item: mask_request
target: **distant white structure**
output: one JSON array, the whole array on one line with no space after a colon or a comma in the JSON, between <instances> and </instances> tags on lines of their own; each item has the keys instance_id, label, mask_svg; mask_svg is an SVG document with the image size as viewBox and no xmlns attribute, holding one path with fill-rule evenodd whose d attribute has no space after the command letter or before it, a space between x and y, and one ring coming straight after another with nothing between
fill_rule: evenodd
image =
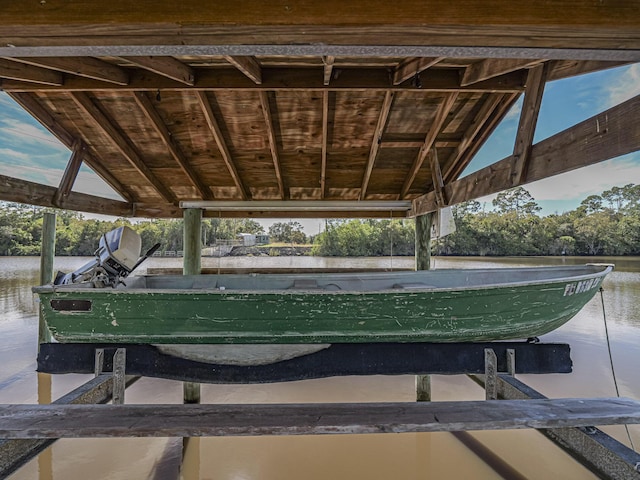
<instances>
[{"instance_id":1,"label":"distant white structure","mask_svg":"<svg viewBox=\"0 0 640 480\"><path fill-rule=\"evenodd\" d=\"M257 234L239 233L237 237L239 245L244 246L251 246L269 244L269 235L263 234Z\"/></svg>"}]
</instances>

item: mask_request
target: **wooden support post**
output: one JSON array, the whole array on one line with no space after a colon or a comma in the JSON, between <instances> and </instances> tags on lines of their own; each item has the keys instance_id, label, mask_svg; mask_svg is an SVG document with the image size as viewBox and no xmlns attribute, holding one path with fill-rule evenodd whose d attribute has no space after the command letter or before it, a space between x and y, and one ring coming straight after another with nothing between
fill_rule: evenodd
<instances>
[{"instance_id":1,"label":"wooden support post","mask_svg":"<svg viewBox=\"0 0 640 480\"><path fill-rule=\"evenodd\" d=\"M415 250L416 270L430 270L430 264L431 225L432 223L433 213L419 216L415 218ZM417 375L415 379L416 385L416 398L418 402L431 401L431 386L430 375Z\"/></svg>"},{"instance_id":2,"label":"wooden support post","mask_svg":"<svg viewBox=\"0 0 640 480\"><path fill-rule=\"evenodd\" d=\"M431 229L433 218L433 214L420 215L415 218L415 248L416 270L429 270L430 266L431 252L430 254L431 234Z\"/></svg>"},{"instance_id":3,"label":"wooden support post","mask_svg":"<svg viewBox=\"0 0 640 480\"><path fill-rule=\"evenodd\" d=\"M103 371L104 357L104 349L102 348L98 348L95 350L94 365L94 376L97 377L101 375Z\"/></svg>"},{"instance_id":4,"label":"wooden support post","mask_svg":"<svg viewBox=\"0 0 640 480\"><path fill-rule=\"evenodd\" d=\"M515 368L516 370L515 361L515 349L506 349L507 361L507 373L511 376L515 376Z\"/></svg>"},{"instance_id":5,"label":"wooden support post","mask_svg":"<svg viewBox=\"0 0 640 480\"><path fill-rule=\"evenodd\" d=\"M421 402L427 402L431 401L431 375L416 375L415 379L416 385L416 401Z\"/></svg>"},{"instance_id":6,"label":"wooden support post","mask_svg":"<svg viewBox=\"0 0 640 480\"><path fill-rule=\"evenodd\" d=\"M184 222L184 237L183 248L184 252L183 263L183 271L184 275L195 275L201 273L201 236L202 210L198 209L185 209L183 214ZM200 384L192 382L183 382L183 399L184 403L200 403Z\"/></svg>"},{"instance_id":7,"label":"wooden support post","mask_svg":"<svg viewBox=\"0 0 640 480\"><path fill-rule=\"evenodd\" d=\"M123 405L125 398L126 379L125 375L126 365L126 348L118 348L115 353L113 359L113 403L115 405Z\"/></svg>"},{"instance_id":8,"label":"wooden support post","mask_svg":"<svg viewBox=\"0 0 640 480\"><path fill-rule=\"evenodd\" d=\"M43 219L43 224L41 248L40 263L40 284L45 285L51 283L53 279L53 267L55 252L56 218L56 213L45 213ZM38 344L50 342L51 338L50 333L42 316L39 316Z\"/></svg>"},{"instance_id":9,"label":"wooden support post","mask_svg":"<svg viewBox=\"0 0 640 480\"><path fill-rule=\"evenodd\" d=\"M497 385L497 358L493 349L485 349L485 386L486 400L495 400L498 398Z\"/></svg>"}]
</instances>

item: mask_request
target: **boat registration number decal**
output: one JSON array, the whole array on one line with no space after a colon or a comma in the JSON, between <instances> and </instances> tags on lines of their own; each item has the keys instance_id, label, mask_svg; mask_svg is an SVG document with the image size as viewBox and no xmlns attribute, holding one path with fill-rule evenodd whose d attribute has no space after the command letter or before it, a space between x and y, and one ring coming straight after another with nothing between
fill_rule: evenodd
<instances>
[{"instance_id":1,"label":"boat registration number decal","mask_svg":"<svg viewBox=\"0 0 640 480\"><path fill-rule=\"evenodd\" d=\"M599 286L602 278L594 278L582 281L566 284L563 296L570 296L574 294L582 293L593 289Z\"/></svg>"}]
</instances>

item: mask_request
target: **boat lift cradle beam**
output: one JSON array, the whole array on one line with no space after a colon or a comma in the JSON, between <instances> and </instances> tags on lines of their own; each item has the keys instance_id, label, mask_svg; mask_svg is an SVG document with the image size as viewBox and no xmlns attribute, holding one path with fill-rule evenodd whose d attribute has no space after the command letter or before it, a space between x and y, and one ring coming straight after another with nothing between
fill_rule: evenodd
<instances>
[{"instance_id":1,"label":"boat lift cradle beam","mask_svg":"<svg viewBox=\"0 0 640 480\"><path fill-rule=\"evenodd\" d=\"M52 444L57 439L6 439L0 436L0 478L5 478L25 464ZM108 402L112 399L114 386L119 380L116 376L109 373L99 374L99 375L55 401L51 405L88 404L99 404ZM123 386L129 387L141 377L135 376L127 376Z\"/></svg>"},{"instance_id":2,"label":"boat lift cradle beam","mask_svg":"<svg viewBox=\"0 0 640 480\"><path fill-rule=\"evenodd\" d=\"M132 375L166 378L182 381L227 384L269 383L351 375L375 375L480 374L485 373L485 349L491 349L497 354L497 371L508 371L509 350L513 350L518 359L514 372L520 374L570 373L572 369L569 344L514 342L488 342L484 343L357 343L336 344L312 354L270 364L247 366L204 363L163 354L152 345L124 344L45 343L40 345L38 371L55 374L70 373L92 373L94 369L95 349L105 349L104 371L112 370L111 358L118 347L126 347L126 371Z\"/></svg>"},{"instance_id":3,"label":"boat lift cradle beam","mask_svg":"<svg viewBox=\"0 0 640 480\"><path fill-rule=\"evenodd\" d=\"M537 430L545 436L600 478L620 480L626 479L633 480L640 480L640 454L634 451L594 426L569 428L542 428ZM505 400L542 400L548 398L509 374L496 374L493 380L495 387L495 398ZM489 375L468 375L472 380L485 389L488 385ZM487 369L488 374L492 368Z\"/></svg>"}]
</instances>

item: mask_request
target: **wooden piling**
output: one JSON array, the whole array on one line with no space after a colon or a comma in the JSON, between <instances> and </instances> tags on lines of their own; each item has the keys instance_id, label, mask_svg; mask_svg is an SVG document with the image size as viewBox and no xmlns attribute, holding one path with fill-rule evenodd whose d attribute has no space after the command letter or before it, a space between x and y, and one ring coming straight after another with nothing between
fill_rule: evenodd
<instances>
[{"instance_id":1,"label":"wooden piling","mask_svg":"<svg viewBox=\"0 0 640 480\"><path fill-rule=\"evenodd\" d=\"M430 260L431 228L433 217L432 212L415 218L415 252L416 270L430 270ZM416 400L420 402L431 400L431 379L429 375L417 375L415 380L416 384Z\"/></svg>"},{"instance_id":2,"label":"wooden piling","mask_svg":"<svg viewBox=\"0 0 640 480\"><path fill-rule=\"evenodd\" d=\"M40 260L40 284L45 285L51 283L53 279L53 267L55 252L56 218L56 213L45 213L43 219L43 223ZM51 335L41 314L39 317L38 344L51 342Z\"/></svg>"},{"instance_id":3,"label":"wooden piling","mask_svg":"<svg viewBox=\"0 0 640 480\"><path fill-rule=\"evenodd\" d=\"M184 275L193 275L200 274L201 270L201 236L202 210L198 209L185 209L183 213L184 223L184 235L183 248L184 252L183 263L183 271ZM184 403L200 403L200 384L192 382L183 382L183 399Z\"/></svg>"}]
</instances>

